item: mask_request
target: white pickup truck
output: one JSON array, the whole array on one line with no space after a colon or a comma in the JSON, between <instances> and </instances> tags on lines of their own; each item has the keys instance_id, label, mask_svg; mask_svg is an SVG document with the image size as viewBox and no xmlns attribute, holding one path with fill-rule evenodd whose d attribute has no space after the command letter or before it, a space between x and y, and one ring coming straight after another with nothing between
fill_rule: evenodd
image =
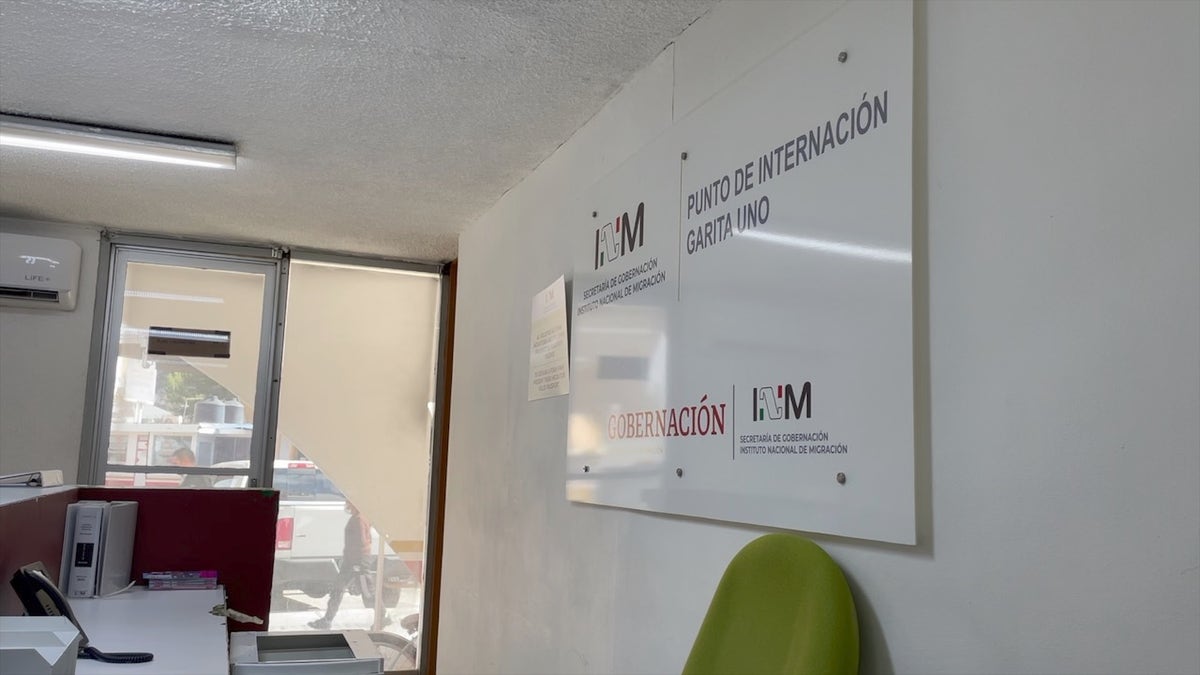
<instances>
[{"instance_id":1,"label":"white pickup truck","mask_svg":"<svg viewBox=\"0 0 1200 675\"><path fill-rule=\"evenodd\" d=\"M346 508L346 498L313 462L305 460L275 460L273 470L273 488L280 490L280 505L277 519L273 594L279 596L285 591L298 590L312 597L321 597L328 594L338 574L344 539L344 528L350 516ZM412 575L399 557L388 555L385 559L384 605L395 607L400 595L395 589ZM221 479L213 486L220 488L243 488L247 486L247 476L237 476ZM216 467L249 469L248 460L222 462ZM379 533L372 527L371 551L378 551Z\"/></svg>"}]
</instances>

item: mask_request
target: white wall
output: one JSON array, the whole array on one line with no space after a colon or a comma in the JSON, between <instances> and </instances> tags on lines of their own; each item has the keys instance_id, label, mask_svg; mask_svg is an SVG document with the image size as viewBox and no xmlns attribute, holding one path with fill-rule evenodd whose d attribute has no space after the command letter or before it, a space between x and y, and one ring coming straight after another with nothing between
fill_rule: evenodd
<instances>
[{"instance_id":1,"label":"white wall","mask_svg":"<svg viewBox=\"0 0 1200 675\"><path fill-rule=\"evenodd\" d=\"M855 589L863 632L863 672L1199 672L1200 662L1200 148L1200 3L1044 3L920 3L916 17L915 242L916 252L918 547L912 548L817 536L843 566ZM758 529L570 504L563 499L567 398L525 402L530 297L568 267L571 230L581 219L579 197L591 184L746 69L819 20L836 4L737 3L719 5L633 80L596 117L462 236L439 659L444 673L550 673L679 672L723 566Z\"/></svg>"},{"instance_id":2,"label":"white wall","mask_svg":"<svg viewBox=\"0 0 1200 675\"><path fill-rule=\"evenodd\" d=\"M78 467L100 241L100 229L5 218L0 220L0 231L69 239L78 242L82 249L81 275L76 308L71 312L0 307L0 474L39 469L62 469L67 482L75 481Z\"/></svg>"}]
</instances>

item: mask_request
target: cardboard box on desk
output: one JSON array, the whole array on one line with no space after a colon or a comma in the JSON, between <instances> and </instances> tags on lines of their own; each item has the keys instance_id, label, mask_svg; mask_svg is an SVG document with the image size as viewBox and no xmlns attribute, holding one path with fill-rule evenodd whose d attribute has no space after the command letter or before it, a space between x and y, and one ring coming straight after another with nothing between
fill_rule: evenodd
<instances>
[{"instance_id":1,"label":"cardboard box on desk","mask_svg":"<svg viewBox=\"0 0 1200 675\"><path fill-rule=\"evenodd\" d=\"M35 616L31 617L0 617L0 673L19 673L33 675L73 675L75 671L80 635L76 627L63 616Z\"/></svg>"}]
</instances>

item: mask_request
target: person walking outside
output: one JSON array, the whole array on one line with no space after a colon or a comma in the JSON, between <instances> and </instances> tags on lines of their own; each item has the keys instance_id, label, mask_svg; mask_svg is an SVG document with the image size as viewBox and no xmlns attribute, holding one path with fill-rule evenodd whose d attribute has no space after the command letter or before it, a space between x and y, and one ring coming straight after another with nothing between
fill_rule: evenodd
<instances>
[{"instance_id":1,"label":"person walking outside","mask_svg":"<svg viewBox=\"0 0 1200 675\"><path fill-rule=\"evenodd\" d=\"M355 583L362 573L362 567L370 556L371 535L370 526L356 507L347 500L347 509L350 515L344 530L344 541L342 558L340 562L338 575L331 590L324 616L308 623L310 627L319 630L328 630L332 624L345 594L351 583Z\"/></svg>"}]
</instances>

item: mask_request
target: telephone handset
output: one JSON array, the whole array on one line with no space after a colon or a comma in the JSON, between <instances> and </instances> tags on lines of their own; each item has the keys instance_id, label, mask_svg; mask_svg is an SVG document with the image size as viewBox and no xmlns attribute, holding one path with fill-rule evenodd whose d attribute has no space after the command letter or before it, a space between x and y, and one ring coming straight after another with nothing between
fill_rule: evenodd
<instances>
[{"instance_id":1,"label":"telephone handset","mask_svg":"<svg viewBox=\"0 0 1200 675\"><path fill-rule=\"evenodd\" d=\"M73 623L80 633L78 658L84 658L111 663L144 663L153 660L153 654L138 652L104 653L89 644L89 639L70 607L65 597L50 579L42 562L35 562L19 568L14 574L10 583L30 616L64 616Z\"/></svg>"}]
</instances>

